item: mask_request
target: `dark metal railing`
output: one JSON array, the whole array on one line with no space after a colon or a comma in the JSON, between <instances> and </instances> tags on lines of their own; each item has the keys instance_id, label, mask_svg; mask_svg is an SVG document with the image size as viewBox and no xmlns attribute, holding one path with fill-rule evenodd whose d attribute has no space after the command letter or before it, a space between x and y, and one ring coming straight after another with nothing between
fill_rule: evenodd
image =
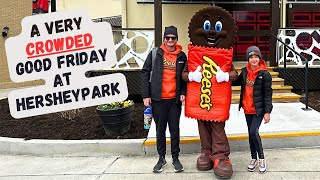
<instances>
[{"instance_id":1,"label":"dark metal railing","mask_svg":"<svg viewBox=\"0 0 320 180\"><path fill-rule=\"evenodd\" d=\"M271 37L272 37L276 39L281 43L287 48L297 55L302 59L305 61L305 78L304 82L305 96L305 103L306 107L301 109L307 110L311 110L312 109L308 108L308 67L309 69L308 64L309 62L307 58L302 55L289 46L284 42L276 36L274 34L270 33ZM284 83L286 86L286 48L285 50L284 53ZM268 34L265 36L269 36Z\"/></svg>"}]
</instances>

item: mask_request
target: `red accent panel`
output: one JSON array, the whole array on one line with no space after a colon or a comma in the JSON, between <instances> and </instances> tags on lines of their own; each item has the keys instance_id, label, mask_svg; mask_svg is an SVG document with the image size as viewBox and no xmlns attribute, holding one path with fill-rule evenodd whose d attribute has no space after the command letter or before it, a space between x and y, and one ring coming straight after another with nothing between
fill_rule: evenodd
<instances>
[{"instance_id":1,"label":"red accent panel","mask_svg":"<svg viewBox=\"0 0 320 180\"><path fill-rule=\"evenodd\" d=\"M238 44L237 47L237 51L239 55L241 54L245 55L245 53L247 49L247 48L251 46L251 44Z\"/></svg>"},{"instance_id":2,"label":"red accent panel","mask_svg":"<svg viewBox=\"0 0 320 180\"><path fill-rule=\"evenodd\" d=\"M306 23L295 23L294 22L293 27L312 27L311 22L310 24Z\"/></svg>"},{"instance_id":3,"label":"red accent panel","mask_svg":"<svg viewBox=\"0 0 320 180\"><path fill-rule=\"evenodd\" d=\"M266 51L268 55L270 53L269 44L264 45L266 44L259 44L256 46L258 46L260 50L262 55L265 55Z\"/></svg>"},{"instance_id":4,"label":"red accent panel","mask_svg":"<svg viewBox=\"0 0 320 180\"><path fill-rule=\"evenodd\" d=\"M313 23L314 22L320 22L320 12L316 13L315 11L312 16Z\"/></svg>"},{"instance_id":5,"label":"red accent panel","mask_svg":"<svg viewBox=\"0 0 320 180\"><path fill-rule=\"evenodd\" d=\"M257 38L257 42L260 43L265 43L265 38L267 41L268 44L270 40L270 37L269 36L265 37L267 36L260 36Z\"/></svg>"},{"instance_id":6,"label":"red accent panel","mask_svg":"<svg viewBox=\"0 0 320 180\"><path fill-rule=\"evenodd\" d=\"M270 24L264 24L260 23L262 24L258 24L258 30L270 30Z\"/></svg>"},{"instance_id":7,"label":"red accent panel","mask_svg":"<svg viewBox=\"0 0 320 180\"><path fill-rule=\"evenodd\" d=\"M314 53L318 55L319 57L320 53L320 49L319 49L316 47L314 47L312 51Z\"/></svg>"},{"instance_id":8,"label":"red accent panel","mask_svg":"<svg viewBox=\"0 0 320 180\"><path fill-rule=\"evenodd\" d=\"M237 37L237 43L255 43L256 41L256 37L252 36L239 36L241 37Z\"/></svg>"},{"instance_id":9,"label":"red accent panel","mask_svg":"<svg viewBox=\"0 0 320 180\"><path fill-rule=\"evenodd\" d=\"M320 27L320 12L319 10L315 11L317 10L313 11L294 11L293 14L293 27Z\"/></svg>"},{"instance_id":10,"label":"red accent panel","mask_svg":"<svg viewBox=\"0 0 320 180\"><path fill-rule=\"evenodd\" d=\"M266 12L268 13L258 13L258 17L257 20L258 18L258 22L262 22L269 23L270 21L270 13Z\"/></svg>"},{"instance_id":11,"label":"red accent panel","mask_svg":"<svg viewBox=\"0 0 320 180\"><path fill-rule=\"evenodd\" d=\"M312 17L311 14L312 13L294 13L293 16L293 22L311 22Z\"/></svg>"},{"instance_id":12,"label":"red accent panel","mask_svg":"<svg viewBox=\"0 0 320 180\"><path fill-rule=\"evenodd\" d=\"M241 30L255 30L256 28L256 24L252 23L242 23L244 24L240 23L242 24L239 23L238 25L238 29Z\"/></svg>"}]
</instances>

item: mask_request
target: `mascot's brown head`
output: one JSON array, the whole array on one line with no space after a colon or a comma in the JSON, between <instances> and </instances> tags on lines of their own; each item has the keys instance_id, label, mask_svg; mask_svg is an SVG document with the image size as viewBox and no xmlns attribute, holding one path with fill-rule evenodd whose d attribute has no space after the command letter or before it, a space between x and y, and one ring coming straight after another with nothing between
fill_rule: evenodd
<instances>
[{"instance_id":1,"label":"mascot's brown head","mask_svg":"<svg viewBox=\"0 0 320 180\"><path fill-rule=\"evenodd\" d=\"M234 42L237 30L235 22L230 13L225 10L221 8L216 6L211 6L213 7L208 7L201 10L196 13L192 18L189 24L189 32L188 30L190 40L193 45L203 46L207 47L224 48L230 48Z\"/></svg>"}]
</instances>

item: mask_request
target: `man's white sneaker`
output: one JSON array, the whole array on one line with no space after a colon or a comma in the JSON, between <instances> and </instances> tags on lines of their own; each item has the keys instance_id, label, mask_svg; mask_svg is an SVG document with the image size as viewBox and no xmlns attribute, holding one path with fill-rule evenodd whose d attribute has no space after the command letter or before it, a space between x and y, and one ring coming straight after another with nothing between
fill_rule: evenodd
<instances>
[{"instance_id":1,"label":"man's white sneaker","mask_svg":"<svg viewBox=\"0 0 320 180\"><path fill-rule=\"evenodd\" d=\"M256 159L251 159L251 160L248 166L248 171L252 172L255 171L256 168L258 164L258 160Z\"/></svg>"},{"instance_id":2,"label":"man's white sneaker","mask_svg":"<svg viewBox=\"0 0 320 180\"><path fill-rule=\"evenodd\" d=\"M260 159L259 162L259 173L266 173L267 171L267 167L266 160L264 159Z\"/></svg>"}]
</instances>

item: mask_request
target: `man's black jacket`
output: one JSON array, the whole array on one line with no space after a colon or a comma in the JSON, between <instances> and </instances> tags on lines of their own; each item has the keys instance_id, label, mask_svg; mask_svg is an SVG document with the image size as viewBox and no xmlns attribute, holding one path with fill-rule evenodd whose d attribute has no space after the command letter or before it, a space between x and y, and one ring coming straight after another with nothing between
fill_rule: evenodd
<instances>
[{"instance_id":1,"label":"man's black jacket","mask_svg":"<svg viewBox=\"0 0 320 180\"><path fill-rule=\"evenodd\" d=\"M269 72L265 70L260 70L258 73L257 77L256 77L253 89L253 99L257 115L263 115L266 113L271 113L272 109L273 109L272 100L272 90L271 86L272 84L272 80L271 76ZM246 67L244 67L241 72L236 81L233 81L233 85L241 85L241 90L239 106L239 111L242 106L243 96L246 84L246 80L248 72Z\"/></svg>"},{"instance_id":2,"label":"man's black jacket","mask_svg":"<svg viewBox=\"0 0 320 180\"><path fill-rule=\"evenodd\" d=\"M152 69L152 51L150 51L142 69L141 79L142 81L142 91L141 89L142 94L142 98L149 98L149 97L153 100L159 101L162 100L162 90L163 68L163 50L160 48L158 48L154 62L155 62L153 71L151 79L151 82L149 82L150 78L150 73ZM187 83L182 80L182 72L186 63L187 59L185 53L181 51L177 56L176 65L176 104L181 103L180 100L180 95L185 95L186 93L186 84Z\"/></svg>"}]
</instances>

